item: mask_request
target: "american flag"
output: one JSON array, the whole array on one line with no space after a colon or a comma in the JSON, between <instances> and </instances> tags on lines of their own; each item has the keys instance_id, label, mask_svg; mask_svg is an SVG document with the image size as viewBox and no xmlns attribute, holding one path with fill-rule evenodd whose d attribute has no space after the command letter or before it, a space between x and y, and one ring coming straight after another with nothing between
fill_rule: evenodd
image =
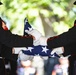
<instances>
[{"instance_id":1,"label":"american flag","mask_svg":"<svg viewBox=\"0 0 76 75\"><path fill-rule=\"evenodd\" d=\"M60 56L55 53L51 55L51 51L53 50L48 49L47 46L41 46L43 45L34 46L34 45L31 47L27 47L27 49L26 50L22 50L23 53L28 55L32 55L37 56L35 55L42 56L49 56L47 57L55 56L59 57ZM27 18L25 18L24 23L24 35L29 36L25 31L25 30L29 30L29 31L33 29L31 25L29 23Z\"/></svg>"}]
</instances>

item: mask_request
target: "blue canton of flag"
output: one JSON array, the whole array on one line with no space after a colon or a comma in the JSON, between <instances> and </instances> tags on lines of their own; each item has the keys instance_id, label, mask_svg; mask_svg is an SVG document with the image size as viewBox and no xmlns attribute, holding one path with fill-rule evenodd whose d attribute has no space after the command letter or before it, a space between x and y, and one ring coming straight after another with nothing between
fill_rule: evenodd
<instances>
[{"instance_id":1,"label":"blue canton of flag","mask_svg":"<svg viewBox=\"0 0 76 75\"><path fill-rule=\"evenodd\" d=\"M52 55L51 55L51 51L53 50L48 49L47 46L43 46L39 45L37 46L29 47L28 46L26 50L23 50L21 51L25 54L32 55L36 56L34 55L44 56L55 56L59 57L60 56L55 53ZM24 35L28 35L25 31L25 30L29 30L30 31L33 29L31 25L29 23L27 19L28 18L25 18L24 23Z\"/></svg>"},{"instance_id":2,"label":"blue canton of flag","mask_svg":"<svg viewBox=\"0 0 76 75\"><path fill-rule=\"evenodd\" d=\"M24 19L24 36L26 35L27 37L28 35L25 31L26 30L27 30L31 29L32 31L32 27L29 23L27 18Z\"/></svg>"},{"instance_id":3,"label":"blue canton of flag","mask_svg":"<svg viewBox=\"0 0 76 75\"><path fill-rule=\"evenodd\" d=\"M31 25L29 23L27 18L25 18L24 23L24 33L26 33L25 30L27 30L31 29L32 30L33 29Z\"/></svg>"}]
</instances>

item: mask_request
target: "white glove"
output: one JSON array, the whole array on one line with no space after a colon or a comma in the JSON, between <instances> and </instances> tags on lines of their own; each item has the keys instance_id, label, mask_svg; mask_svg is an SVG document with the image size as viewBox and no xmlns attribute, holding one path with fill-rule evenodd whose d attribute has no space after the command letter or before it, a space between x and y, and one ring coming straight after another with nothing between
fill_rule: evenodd
<instances>
[{"instance_id":1,"label":"white glove","mask_svg":"<svg viewBox=\"0 0 76 75\"><path fill-rule=\"evenodd\" d=\"M41 45L39 40L35 40L33 43L34 47L35 46Z\"/></svg>"},{"instance_id":2,"label":"white glove","mask_svg":"<svg viewBox=\"0 0 76 75\"><path fill-rule=\"evenodd\" d=\"M27 55L23 53L21 52L23 51L20 51L18 57L21 61L24 61L31 60L35 57L31 55Z\"/></svg>"},{"instance_id":3,"label":"white glove","mask_svg":"<svg viewBox=\"0 0 76 75\"><path fill-rule=\"evenodd\" d=\"M71 55L67 55L67 56L64 57L64 56L59 57L63 59L68 59Z\"/></svg>"},{"instance_id":4,"label":"white glove","mask_svg":"<svg viewBox=\"0 0 76 75\"><path fill-rule=\"evenodd\" d=\"M42 36L38 39L40 40L35 40L33 44L34 44L34 46L42 45L43 46L47 46L47 38L43 36Z\"/></svg>"},{"instance_id":5,"label":"white glove","mask_svg":"<svg viewBox=\"0 0 76 75\"><path fill-rule=\"evenodd\" d=\"M15 54L20 54L18 53L22 50L27 50L27 48L25 47L15 47L12 49L12 53Z\"/></svg>"},{"instance_id":6,"label":"white glove","mask_svg":"<svg viewBox=\"0 0 76 75\"><path fill-rule=\"evenodd\" d=\"M55 53L59 55L64 53L64 47L57 47L59 48L54 48L51 53L53 55Z\"/></svg>"},{"instance_id":7,"label":"white glove","mask_svg":"<svg viewBox=\"0 0 76 75\"><path fill-rule=\"evenodd\" d=\"M35 41L39 40L39 39L42 35L38 30L34 29L30 30L25 30L25 32L35 37Z\"/></svg>"},{"instance_id":8,"label":"white glove","mask_svg":"<svg viewBox=\"0 0 76 75\"><path fill-rule=\"evenodd\" d=\"M40 57L44 60L47 60L48 58L48 56L42 56Z\"/></svg>"},{"instance_id":9,"label":"white glove","mask_svg":"<svg viewBox=\"0 0 76 75\"><path fill-rule=\"evenodd\" d=\"M47 44L47 38L43 36L41 36L39 40L40 44L41 45L46 46Z\"/></svg>"}]
</instances>

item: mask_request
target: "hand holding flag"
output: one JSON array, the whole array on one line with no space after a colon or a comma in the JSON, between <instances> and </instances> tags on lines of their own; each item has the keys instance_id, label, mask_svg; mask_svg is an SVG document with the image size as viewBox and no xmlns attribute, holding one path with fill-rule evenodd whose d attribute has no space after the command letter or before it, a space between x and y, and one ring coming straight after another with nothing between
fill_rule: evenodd
<instances>
[{"instance_id":1,"label":"hand holding flag","mask_svg":"<svg viewBox=\"0 0 76 75\"><path fill-rule=\"evenodd\" d=\"M59 47L60 48L54 49L53 53L52 50L50 50L47 48L47 45L39 45L40 44L40 41L39 40L35 41L35 43L38 42L38 45L34 45L31 49L31 51L29 52L29 47L27 48L27 51L24 50L22 50L23 51L23 53L25 53L30 55L34 55L35 56L35 55L40 55L40 56L59 56L57 55L57 52L58 54L62 54L64 52L62 51L62 47ZM25 19L24 24L25 26L24 26L24 35L26 32L28 34L30 33L30 35L36 36L37 35L37 30L33 29L32 26L29 23L27 19ZM40 32L38 32L39 35L40 35L38 38L43 35L41 35L41 33ZM60 51L58 49L61 49ZM34 35L33 34L34 34ZM36 34L36 35L35 34ZM45 37L44 38L45 38ZM42 39L43 39L43 38Z\"/></svg>"},{"instance_id":2,"label":"hand holding flag","mask_svg":"<svg viewBox=\"0 0 76 75\"><path fill-rule=\"evenodd\" d=\"M29 23L27 19L28 18L25 18L24 23L25 27L24 25L24 35L26 33L33 36L34 38L35 36L34 41L34 43L39 41L39 38L43 35L37 30L32 28L32 27Z\"/></svg>"},{"instance_id":3,"label":"hand holding flag","mask_svg":"<svg viewBox=\"0 0 76 75\"><path fill-rule=\"evenodd\" d=\"M25 59L29 59L29 57L33 57L37 55L37 56L46 57L47 56L47 57L54 57L54 56L60 57L59 54L62 54L63 53L62 47L60 47L56 49L56 48L54 50L51 50L47 48L47 45L39 45L40 44L40 41L38 40L33 43L37 43L38 42L38 45L35 44L35 45L33 45L33 47L21 48L21 49L20 48L13 48L16 49L15 52L17 49L19 49L19 51L21 51L21 54L18 55L22 58L23 61L25 56ZM32 26L29 23L27 19L24 20L24 34L25 36L29 36L29 33L31 35L31 34L33 35L37 33L35 32L36 30L32 28ZM41 36L41 33L39 34L40 36L39 37ZM19 53L19 52L16 52ZM24 56L24 55L26 55ZM38 32L39 33L39 32ZM59 50L60 49L60 50ZM26 58L27 57L27 58Z\"/></svg>"}]
</instances>

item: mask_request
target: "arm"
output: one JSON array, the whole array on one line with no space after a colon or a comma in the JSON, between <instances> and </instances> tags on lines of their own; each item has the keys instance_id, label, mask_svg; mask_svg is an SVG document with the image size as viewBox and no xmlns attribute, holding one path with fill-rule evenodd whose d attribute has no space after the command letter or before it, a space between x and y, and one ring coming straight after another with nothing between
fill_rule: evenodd
<instances>
[{"instance_id":1,"label":"arm","mask_svg":"<svg viewBox=\"0 0 76 75\"><path fill-rule=\"evenodd\" d=\"M54 49L52 48L63 47L64 47L64 55L70 54L74 53L76 48L75 47L76 43L75 45L76 41L76 32L75 34L76 30L76 26L73 27L68 31L64 33L59 35L60 36L51 37L49 38L41 37L40 40L39 40L41 45L47 45L49 49L52 49L54 53ZM69 51L68 52L68 50L69 50ZM56 52L56 51L55 50L55 52Z\"/></svg>"},{"instance_id":2,"label":"arm","mask_svg":"<svg viewBox=\"0 0 76 75\"><path fill-rule=\"evenodd\" d=\"M70 44L66 46L64 46L64 50L65 50L63 55L65 56L69 55L74 56L76 56L76 43L72 43L74 44Z\"/></svg>"},{"instance_id":3,"label":"arm","mask_svg":"<svg viewBox=\"0 0 76 75\"><path fill-rule=\"evenodd\" d=\"M12 48L8 47L4 45L2 45L1 48L1 56L5 58L10 60L17 61L18 55L19 54L12 54Z\"/></svg>"},{"instance_id":4,"label":"arm","mask_svg":"<svg viewBox=\"0 0 76 75\"><path fill-rule=\"evenodd\" d=\"M24 37L23 37L16 35L12 34L9 30L7 31L5 31L0 25L0 34L1 34L0 38L0 42L5 45L9 47L26 47L34 45L33 44L33 40L32 36Z\"/></svg>"},{"instance_id":5,"label":"arm","mask_svg":"<svg viewBox=\"0 0 76 75\"><path fill-rule=\"evenodd\" d=\"M69 31L62 34L57 37L53 38L50 37L47 41L47 44L49 48L53 48L63 46L65 46L73 43L76 42L76 32L75 34L76 30L76 27L74 27L69 30Z\"/></svg>"}]
</instances>

